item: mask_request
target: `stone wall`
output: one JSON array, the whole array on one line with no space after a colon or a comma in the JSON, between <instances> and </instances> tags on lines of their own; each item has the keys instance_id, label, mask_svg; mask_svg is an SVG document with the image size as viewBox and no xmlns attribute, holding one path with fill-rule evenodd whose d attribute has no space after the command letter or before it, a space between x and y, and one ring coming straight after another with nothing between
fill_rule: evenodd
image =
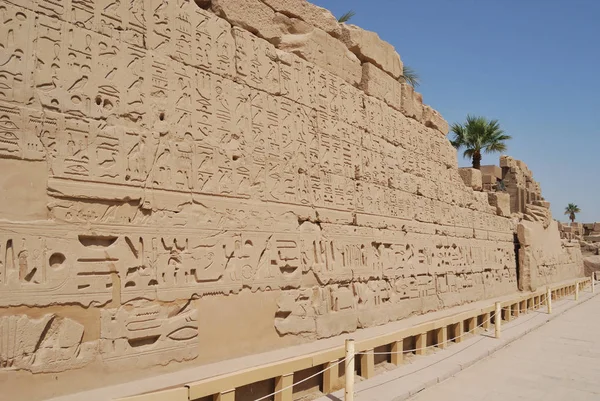
<instances>
[{"instance_id":1,"label":"stone wall","mask_svg":"<svg viewBox=\"0 0 600 401\"><path fill-rule=\"evenodd\" d=\"M0 1L0 185L0 378L30 400L157 373L173 361L199 364L336 335L421 313L514 292L517 286L512 220L497 215L486 194L466 187L458 173L456 153L445 136L449 126L411 87L397 81L402 64L393 47L360 28L338 24L330 13L301 0L217 0L196 2L188 1Z\"/></svg>"},{"instance_id":2,"label":"stone wall","mask_svg":"<svg viewBox=\"0 0 600 401\"><path fill-rule=\"evenodd\" d=\"M600 242L600 222L595 222L593 223L584 223L580 225L579 230L584 241L589 242L595 243Z\"/></svg>"},{"instance_id":3,"label":"stone wall","mask_svg":"<svg viewBox=\"0 0 600 401\"><path fill-rule=\"evenodd\" d=\"M541 195L541 187L533 178L533 174L524 162L508 156L501 156L500 161L500 166L502 169L502 176L505 190L511 195L511 213L526 213L526 205L531 204L538 200L544 201Z\"/></svg>"},{"instance_id":4,"label":"stone wall","mask_svg":"<svg viewBox=\"0 0 600 401\"><path fill-rule=\"evenodd\" d=\"M545 285L575 277L583 276L583 259L579 243L575 241L564 240L560 238L557 221L551 220L546 228L540 222L522 221L518 226L518 237L520 245L519 254L519 268L521 272L520 289L533 291Z\"/></svg>"},{"instance_id":5,"label":"stone wall","mask_svg":"<svg viewBox=\"0 0 600 401\"><path fill-rule=\"evenodd\" d=\"M507 156L501 156L500 162L503 172L503 179L506 192L510 195L510 209L520 221L517 227L517 236L519 243L518 257L519 265L519 290L534 291L541 286L574 277L583 276L583 262L581 250L578 242L565 238L563 225L553 219L550 209L550 204L542 197L540 185L534 180L533 175L525 163Z\"/></svg>"}]
</instances>

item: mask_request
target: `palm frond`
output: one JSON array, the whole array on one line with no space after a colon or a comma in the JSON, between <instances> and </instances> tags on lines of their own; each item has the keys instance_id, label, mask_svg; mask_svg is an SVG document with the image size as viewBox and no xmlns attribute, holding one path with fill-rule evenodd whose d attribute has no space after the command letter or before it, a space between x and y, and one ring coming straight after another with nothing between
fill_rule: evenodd
<instances>
[{"instance_id":1,"label":"palm frond","mask_svg":"<svg viewBox=\"0 0 600 401\"><path fill-rule=\"evenodd\" d=\"M486 153L505 152L507 149L506 141L513 138L509 135L505 134L501 128L499 122L495 119L489 120L485 117L472 115L466 115L466 120L464 124L457 123L451 124L450 131L453 136L451 142L454 147L458 149L465 148L463 155L470 158L477 154Z\"/></svg>"},{"instance_id":2,"label":"palm frond","mask_svg":"<svg viewBox=\"0 0 600 401\"><path fill-rule=\"evenodd\" d=\"M338 18L338 22L341 23L346 23L350 21L355 15L356 13L352 10L350 10L344 14L340 17Z\"/></svg>"},{"instance_id":3,"label":"palm frond","mask_svg":"<svg viewBox=\"0 0 600 401\"><path fill-rule=\"evenodd\" d=\"M472 158L475 153L475 150L473 149L466 149L465 151L464 149L463 156L465 158Z\"/></svg>"},{"instance_id":4,"label":"palm frond","mask_svg":"<svg viewBox=\"0 0 600 401\"><path fill-rule=\"evenodd\" d=\"M563 214L567 215L579 213L581 212L581 209L575 204L571 203L570 202L566 208L565 209L565 213Z\"/></svg>"},{"instance_id":5,"label":"palm frond","mask_svg":"<svg viewBox=\"0 0 600 401\"><path fill-rule=\"evenodd\" d=\"M404 64L403 69L402 75L400 78L401 80L410 85L414 88L417 88L420 84L420 78L418 74L415 70L410 67Z\"/></svg>"}]
</instances>

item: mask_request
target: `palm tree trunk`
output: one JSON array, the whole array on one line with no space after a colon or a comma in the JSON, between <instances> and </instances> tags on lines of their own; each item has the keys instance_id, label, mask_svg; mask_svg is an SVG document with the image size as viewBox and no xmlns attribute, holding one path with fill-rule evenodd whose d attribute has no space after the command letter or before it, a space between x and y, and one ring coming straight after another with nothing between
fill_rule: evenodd
<instances>
[{"instance_id":1,"label":"palm tree trunk","mask_svg":"<svg viewBox=\"0 0 600 401\"><path fill-rule=\"evenodd\" d=\"M475 151L472 158L472 164L473 168L479 170L481 165L481 161L482 157L480 152L479 151Z\"/></svg>"}]
</instances>

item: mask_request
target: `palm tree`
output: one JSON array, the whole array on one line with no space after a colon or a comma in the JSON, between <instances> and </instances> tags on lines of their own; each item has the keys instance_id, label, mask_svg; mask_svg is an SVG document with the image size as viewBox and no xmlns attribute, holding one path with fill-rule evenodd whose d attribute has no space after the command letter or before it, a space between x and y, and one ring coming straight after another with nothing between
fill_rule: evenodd
<instances>
[{"instance_id":1,"label":"palm tree","mask_svg":"<svg viewBox=\"0 0 600 401\"><path fill-rule=\"evenodd\" d=\"M581 212L580 208L575 204L571 203L569 203L565 210L564 214L569 216L570 219L572 223L574 222L576 218L576 214Z\"/></svg>"},{"instance_id":2,"label":"palm tree","mask_svg":"<svg viewBox=\"0 0 600 401\"><path fill-rule=\"evenodd\" d=\"M356 14L352 9L341 16L338 20L339 23L346 23L350 21L353 16Z\"/></svg>"},{"instance_id":3,"label":"palm tree","mask_svg":"<svg viewBox=\"0 0 600 401\"><path fill-rule=\"evenodd\" d=\"M414 88L418 87L420 84L420 78L416 71L410 67L406 65L404 65L402 74L398 80L401 82L406 83L410 85Z\"/></svg>"},{"instance_id":4,"label":"palm tree","mask_svg":"<svg viewBox=\"0 0 600 401\"><path fill-rule=\"evenodd\" d=\"M465 148L463 155L465 157L471 158L473 168L480 169L482 153L504 152L507 148L505 141L513 138L508 135L501 129L497 120L488 120L484 117L479 117L467 115L466 124L454 123L451 127L451 131L454 135L451 141L452 145L458 150Z\"/></svg>"}]
</instances>

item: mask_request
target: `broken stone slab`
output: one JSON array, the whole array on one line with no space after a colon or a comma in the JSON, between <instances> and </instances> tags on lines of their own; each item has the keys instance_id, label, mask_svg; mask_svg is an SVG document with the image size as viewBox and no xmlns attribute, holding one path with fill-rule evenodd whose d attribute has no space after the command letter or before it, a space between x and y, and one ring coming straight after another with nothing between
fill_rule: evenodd
<instances>
[{"instance_id":1,"label":"broken stone slab","mask_svg":"<svg viewBox=\"0 0 600 401\"><path fill-rule=\"evenodd\" d=\"M335 37L339 37L343 31L337 20L329 10L315 5L305 0L262 0L262 2L269 6L275 11L289 17L299 19L313 26L322 30Z\"/></svg>"},{"instance_id":2,"label":"broken stone slab","mask_svg":"<svg viewBox=\"0 0 600 401\"><path fill-rule=\"evenodd\" d=\"M212 8L213 12L233 25L244 29L276 45L282 36L297 28L296 22L281 13L277 13L270 7L259 0L212 0Z\"/></svg>"},{"instance_id":3,"label":"broken stone slab","mask_svg":"<svg viewBox=\"0 0 600 401\"><path fill-rule=\"evenodd\" d=\"M591 236L586 236L584 237L585 241L596 243L596 242L600 242L600 235L589 235Z\"/></svg>"},{"instance_id":4,"label":"broken stone slab","mask_svg":"<svg viewBox=\"0 0 600 401\"><path fill-rule=\"evenodd\" d=\"M534 234L532 230L529 225L533 223L528 223L520 222L517 227L517 235L519 242L521 246L529 246L533 244L533 238Z\"/></svg>"},{"instance_id":5,"label":"broken stone slab","mask_svg":"<svg viewBox=\"0 0 600 401\"><path fill-rule=\"evenodd\" d=\"M482 176L481 171L473 168L459 168L458 171L464 183L469 187L477 191L481 191L483 186L482 183Z\"/></svg>"},{"instance_id":6,"label":"broken stone slab","mask_svg":"<svg viewBox=\"0 0 600 401\"><path fill-rule=\"evenodd\" d=\"M600 256L596 255L592 256L589 256L584 258L583 260L585 271L586 276L591 275L593 271L594 272L600 271Z\"/></svg>"},{"instance_id":7,"label":"broken stone slab","mask_svg":"<svg viewBox=\"0 0 600 401\"><path fill-rule=\"evenodd\" d=\"M347 82L354 86L358 86L361 82L362 72L361 64L357 57L346 48L344 44L319 28L314 28L308 32L296 34L292 33L283 36L278 46L279 49L293 53L306 60L345 80Z\"/></svg>"},{"instance_id":8,"label":"broken stone slab","mask_svg":"<svg viewBox=\"0 0 600 401\"><path fill-rule=\"evenodd\" d=\"M548 209L550 208L550 202L541 200L536 200L532 202L534 205L542 207Z\"/></svg>"},{"instance_id":9,"label":"broken stone slab","mask_svg":"<svg viewBox=\"0 0 600 401\"><path fill-rule=\"evenodd\" d=\"M497 215L506 217L510 216L510 196L508 193L498 192L488 192L488 201L492 206L496 207L496 213Z\"/></svg>"},{"instance_id":10,"label":"broken stone slab","mask_svg":"<svg viewBox=\"0 0 600 401\"><path fill-rule=\"evenodd\" d=\"M415 92L414 88L410 85L405 83L401 83L402 89L401 111L404 115L408 117L413 118L418 121L423 121L423 103L422 94Z\"/></svg>"},{"instance_id":11,"label":"broken stone slab","mask_svg":"<svg viewBox=\"0 0 600 401\"><path fill-rule=\"evenodd\" d=\"M340 39L348 48L352 52L363 62L368 62L375 65L395 79L400 78L403 74L403 65L399 55L391 44L383 40L374 32L365 30L354 25L341 24L342 32Z\"/></svg>"},{"instance_id":12,"label":"broken stone slab","mask_svg":"<svg viewBox=\"0 0 600 401\"><path fill-rule=\"evenodd\" d=\"M449 126L447 122L443 118L439 112L427 105L423 105L423 122L425 126L435 129L445 136L449 131Z\"/></svg>"}]
</instances>

